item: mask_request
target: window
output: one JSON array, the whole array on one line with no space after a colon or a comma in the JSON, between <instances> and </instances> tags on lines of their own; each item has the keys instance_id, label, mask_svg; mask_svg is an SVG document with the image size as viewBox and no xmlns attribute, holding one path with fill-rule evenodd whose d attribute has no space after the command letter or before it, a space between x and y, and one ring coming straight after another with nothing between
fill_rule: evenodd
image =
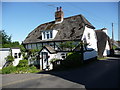
<instances>
[{"instance_id":1,"label":"window","mask_svg":"<svg viewBox=\"0 0 120 90\"><path fill-rule=\"evenodd\" d=\"M14 58L17 58L17 53L14 53Z\"/></svg>"},{"instance_id":2,"label":"window","mask_svg":"<svg viewBox=\"0 0 120 90\"><path fill-rule=\"evenodd\" d=\"M50 38L52 38L52 31L50 31Z\"/></svg>"},{"instance_id":3,"label":"window","mask_svg":"<svg viewBox=\"0 0 120 90\"><path fill-rule=\"evenodd\" d=\"M19 59L21 57L21 53L18 53Z\"/></svg>"},{"instance_id":4,"label":"window","mask_svg":"<svg viewBox=\"0 0 120 90\"><path fill-rule=\"evenodd\" d=\"M49 39L49 32L46 32L47 39Z\"/></svg>"},{"instance_id":5,"label":"window","mask_svg":"<svg viewBox=\"0 0 120 90\"><path fill-rule=\"evenodd\" d=\"M44 37L45 39L45 32L43 32Z\"/></svg>"},{"instance_id":6,"label":"window","mask_svg":"<svg viewBox=\"0 0 120 90\"><path fill-rule=\"evenodd\" d=\"M53 31L47 31L45 32L44 30L43 35L43 39L52 39L53 37Z\"/></svg>"},{"instance_id":7,"label":"window","mask_svg":"<svg viewBox=\"0 0 120 90\"><path fill-rule=\"evenodd\" d=\"M88 33L88 39L90 39L90 33Z\"/></svg>"}]
</instances>

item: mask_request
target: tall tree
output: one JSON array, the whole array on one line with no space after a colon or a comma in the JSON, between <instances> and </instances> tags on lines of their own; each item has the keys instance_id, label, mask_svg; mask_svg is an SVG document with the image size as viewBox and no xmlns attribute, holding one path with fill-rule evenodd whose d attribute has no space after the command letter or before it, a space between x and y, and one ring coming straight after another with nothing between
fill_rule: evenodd
<instances>
[{"instance_id":1,"label":"tall tree","mask_svg":"<svg viewBox=\"0 0 120 90\"><path fill-rule=\"evenodd\" d=\"M7 35L5 31L3 30L1 30L0 33L0 39L2 40L2 44L10 44L11 42L11 36Z\"/></svg>"}]
</instances>

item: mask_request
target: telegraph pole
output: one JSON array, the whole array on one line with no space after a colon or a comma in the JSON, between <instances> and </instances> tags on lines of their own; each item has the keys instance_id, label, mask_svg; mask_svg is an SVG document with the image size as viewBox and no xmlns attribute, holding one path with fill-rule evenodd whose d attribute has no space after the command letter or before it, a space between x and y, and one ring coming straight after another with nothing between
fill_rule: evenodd
<instances>
[{"instance_id":1,"label":"telegraph pole","mask_svg":"<svg viewBox=\"0 0 120 90\"><path fill-rule=\"evenodd\" d=\"M112 47L110 53L111 56L115 55L114 54L113 46L114 44L114 34L113 23L112 24Z\"/></svg>"},{"instance_id":2,"label":"telegraph pole","mask_svg":"<svg viewBox=\"0 0 120 90\"><path fill-rule=\"evenodd\" d=\"M114 33L113 22L112 24L112 47L113 49L114 41Z\"/></svg>"}]
</instances>

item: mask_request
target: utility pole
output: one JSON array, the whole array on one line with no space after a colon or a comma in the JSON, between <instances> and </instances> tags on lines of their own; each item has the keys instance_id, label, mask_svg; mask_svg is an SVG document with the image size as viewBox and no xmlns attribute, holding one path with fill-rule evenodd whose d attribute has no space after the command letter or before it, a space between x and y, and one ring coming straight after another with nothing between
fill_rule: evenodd
<instances>
[{"instance_id":1,"label":"utility pole","mask_svg":"<svg viewBox=\"0 0 120 90\"><path fill-rule=\"evenodd\" d=\"M112 24L112 47L113 49L114 41L114 33L113 22Z\"/></svg>"}]
</instances>

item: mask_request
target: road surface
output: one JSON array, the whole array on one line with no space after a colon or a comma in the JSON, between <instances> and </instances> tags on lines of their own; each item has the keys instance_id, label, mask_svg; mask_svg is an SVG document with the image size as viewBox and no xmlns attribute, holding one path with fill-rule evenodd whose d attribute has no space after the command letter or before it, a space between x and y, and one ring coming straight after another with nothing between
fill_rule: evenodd
<instances>
[{"instance_id":1,"label":"road surface","mask_svg":"<svg viewBox=\"0 0 120 90\"><path fill-rule=\"evenodd\" d=\"M119 86L119 74L120 58L118 57L112 57L106 60L98 60L85 65L85 66L78 68L66 71L59 71L55 72L55 71L36 74L12 74L2 75L2 88L87 88L118 88Z\"/></svg>"}]
</instances>

